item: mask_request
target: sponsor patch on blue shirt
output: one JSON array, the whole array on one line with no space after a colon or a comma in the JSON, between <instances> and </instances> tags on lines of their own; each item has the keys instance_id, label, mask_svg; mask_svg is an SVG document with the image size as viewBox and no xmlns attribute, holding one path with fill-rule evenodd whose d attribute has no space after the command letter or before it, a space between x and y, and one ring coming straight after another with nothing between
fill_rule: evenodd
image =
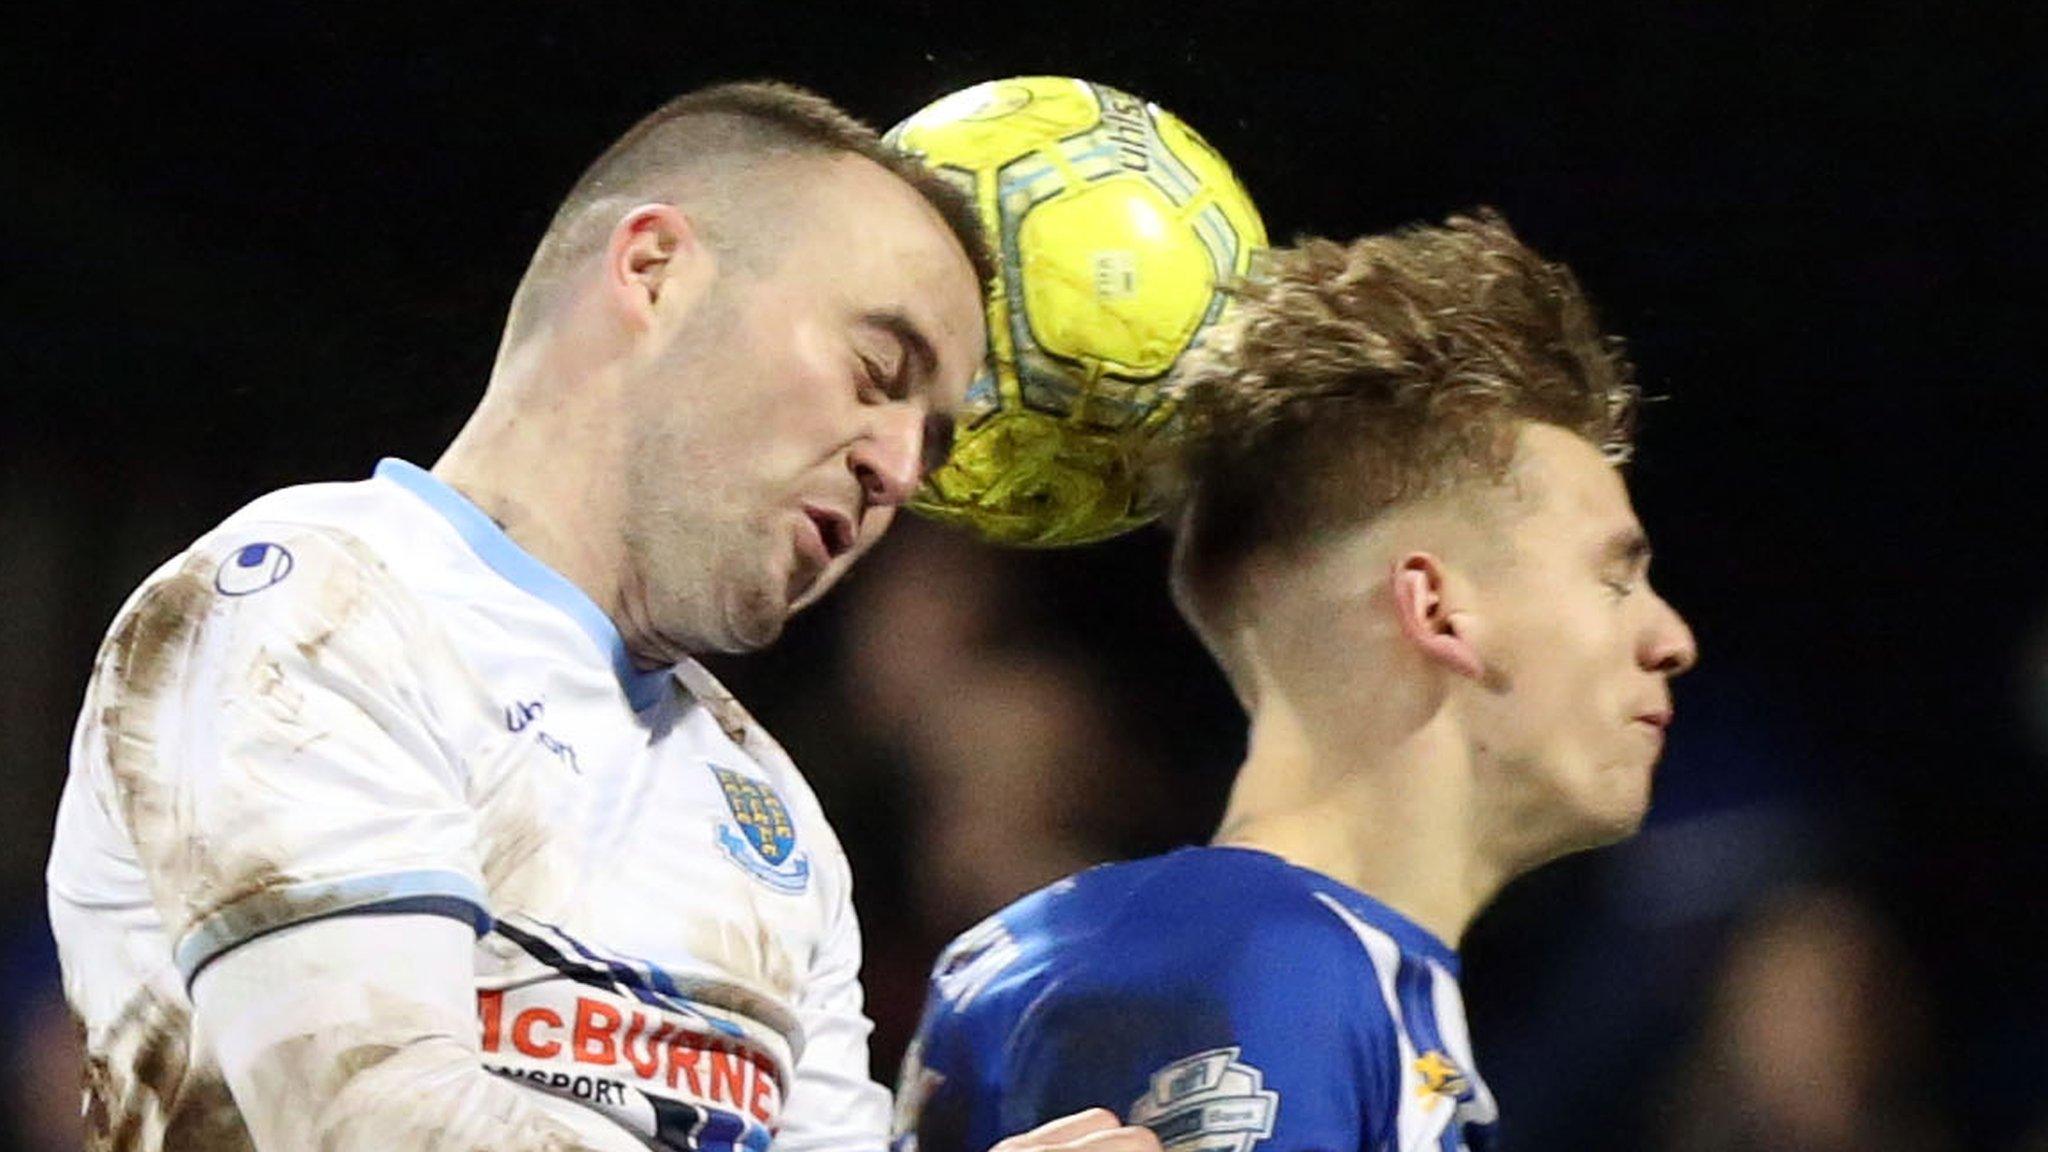
<instances>
[{"instance_id":1,"label":"sponsor patch on blue shirt","mask_svg":"<svg viewBox=\"0 0 2048 1152\"><path fill-rule=\"evenodd\" d=\"M1273 1133L1280 1094L1264 1088L1262 1070L1241 1060L1241 1047L1231 1046L1194 1054L1153 1072L1148 1092L1131 1105L1129 1122L1151 1128L1170 1152L1199 1149L1203 1152L1246 1152Z\"/></svg>"}]
</instances>

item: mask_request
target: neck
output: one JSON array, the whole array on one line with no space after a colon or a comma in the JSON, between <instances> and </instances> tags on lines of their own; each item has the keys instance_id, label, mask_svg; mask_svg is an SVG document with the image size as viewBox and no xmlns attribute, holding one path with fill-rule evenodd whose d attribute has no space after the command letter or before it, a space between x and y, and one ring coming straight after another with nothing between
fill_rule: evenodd
<instances>
[{"instance_id":1,"label":"neck","mask_svg":"<svg viewBox=\"0 0 2048 1152\"><path fill-rule=\"evenodd\" d=\"M1247 757L1239 772L1216 843L1264 850L1372 895L1455 947L1470 923L1510 877L1487 857L1475 816L1471 755L1449 712L1442 706L1402 718L1384 693L1361 694L1372 702L1362 705L1357 698L1308 714L1271 687L1256 694Z\"/></svg>"},{"instance_id":2,"label":"neck","mask_svg":"<svg viewBox=\"0 0 2048 1152\"><path fill-rule=\"evenodd\" d=\"M623 617L624 558L616 544L621 513L617 495L622 486L599 470L620 457L612 425L590 414L605 410L615 372L593 367L589 359L544 334L502 349L483 400L431 471L479 507L520 547L576 585L618 625Z\"/></svg>"}]
</instances>

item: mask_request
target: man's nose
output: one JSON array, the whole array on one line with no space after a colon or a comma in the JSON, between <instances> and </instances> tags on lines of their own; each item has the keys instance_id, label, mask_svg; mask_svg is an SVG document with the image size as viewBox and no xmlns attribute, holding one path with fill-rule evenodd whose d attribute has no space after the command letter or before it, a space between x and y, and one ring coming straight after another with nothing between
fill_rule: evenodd
<instances>
[{"instance_id":1,"label":"man's nose","mask_svg":"<svg viewBox=\"0 0 2048 1152\"><path fill-rule=\"evenodd\" d=\"M1698 654L1696 639L1688 623L1671 605L1659 597L1657 603L1658 611L1656 620L1646 633L1640 658L1645 668L1671 676L1683 674L1697 664Z\"/></svg>"},{"instance_id":2,"label":"man's nose","mask_svg":"<svg viewBox=\"0 0 2048 1152\"><path fill-rule=\"evenodd\" d=\"M906 502L918 487L924 472L922 456L925 427L925 416L916 404L894 402L875 411L873 426L869 434L856 441L851 454L851 463L869 504L893 506Z\"/></svg>"}]
</instances>

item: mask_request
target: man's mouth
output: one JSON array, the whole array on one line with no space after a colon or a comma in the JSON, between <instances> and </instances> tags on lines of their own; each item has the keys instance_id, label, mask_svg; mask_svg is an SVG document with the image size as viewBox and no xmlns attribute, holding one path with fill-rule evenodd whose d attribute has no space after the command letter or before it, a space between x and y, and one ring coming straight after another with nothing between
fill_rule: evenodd
<instances>
[{"instance_id":1,"label":"man's mouth","mask_svg":"<svg viewBox=\"0 0 2048 1152\"><path fill-rule=\"evenodd\" d=\"M856 541L856 531L852 520L844 514L820 505L806 503L803 507L804 512L816 531L828 561L833 560L851 550Z\"/></svg>"},{"instance_id":2,"label":"man's mouth","mask_svg":"<svg viewBox=\"0 0 2048 1152\"><path fill-rule=\"evenodd\" d=\"M1637 714L1633 720L1652 726L1661 733L1669 728L1674 716L1673 710L1666 708L1665 709L1650 711Z\"/></svg>"}]
</instances>

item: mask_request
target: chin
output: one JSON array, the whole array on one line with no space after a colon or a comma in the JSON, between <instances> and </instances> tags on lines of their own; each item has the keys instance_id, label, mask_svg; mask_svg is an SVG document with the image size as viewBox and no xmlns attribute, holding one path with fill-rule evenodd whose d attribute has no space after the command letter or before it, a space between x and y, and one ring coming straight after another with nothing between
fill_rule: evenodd
<instances>
[{"instance_id":1,"label":"chin","mask_svg":"<svg viewBox=\"0 0 2048 1152\"><path fill-rule=\"evenodd\" d=\"M751 596L740 596L727 606L723 616L721 635L710 645L713 650L724 653L741 654L757 651L774 643L782 634L789 612L777 598L762 593Z\"/></svg>"},{"instance_id":2,"label":"chin","mask_svg":"<svg viewBox=\"0 0 2048 1152\"><path fill-rule=\"evenodd\" d=\"M786 614L792 616L807 609L818 601L836 582L839 571L829 568L819 574L804 591L791 601Z\"/></svg>"},{"instance_id":3,"label":"chin","mask_svg":"<svg viewBox=\"0 0 2048 1152\"><path fill-rule=\"evenodd\" d=\"M1627 819L1602 814L1598 816L1589 815L1577 822L1554 842L1537 863L1545 863L1583 852L1607 847L1630 838L1640 826L1641 818Z\"/></svg>"},{"instance_id":4,"label":"chin","mask_svg":"<svg viewBox=\"0 0 2048 1152\"><path fill-rule=\"evenodd\" d=\"M1606 802L1595 810L1586 813L1586 848L1606 846L1632 837L1639 831L1647 815L1649 804L1649 780L1646 768L1640 775L1640 784L1618 792L1606 798ZM1617 769L1615 774L1619 775L1626 770Z\"/></svg>"},{"instance_id":5,"label":"chin","mask_svg":"<svg viewBox=\"0 0 2048 1152\"><path fill-rule=\"evenodd\" d=\"M1636 806L1625 811L1605 814L1598 820L1590 823L1587 833L1587 848L1605 847L1631 838L1640 830L1647 813L1647 806Z\"/></svg>"},{"instance_id":6,"label":"chin","mask_svg":"<svg viewBox=\"0 0 2048 1152\"><path fill-rule=\"evenodd\" d=\"M734 652L754 652L770 646L782 636L786 622L786 614L780 611L761 613L763 614L749 622L752 626L738 633Z\"/></svg>"},{"instance_id":7,"label":"chin","mask_svg":"<svg viewBox=\"0 0 2048 1152\"><path fill-rule=\"evenodd\" d=\"M1560 819L1554 848L1546 858L1552 859L1609 846L1633 837L1640 829L1647 815L1649 796L1647 772L1639 774L1630 769L1614 768L1596 782L1604 787L1598 793L1582 794L1571 807L1570 815Z\"/></svg>"}]
</instances>

